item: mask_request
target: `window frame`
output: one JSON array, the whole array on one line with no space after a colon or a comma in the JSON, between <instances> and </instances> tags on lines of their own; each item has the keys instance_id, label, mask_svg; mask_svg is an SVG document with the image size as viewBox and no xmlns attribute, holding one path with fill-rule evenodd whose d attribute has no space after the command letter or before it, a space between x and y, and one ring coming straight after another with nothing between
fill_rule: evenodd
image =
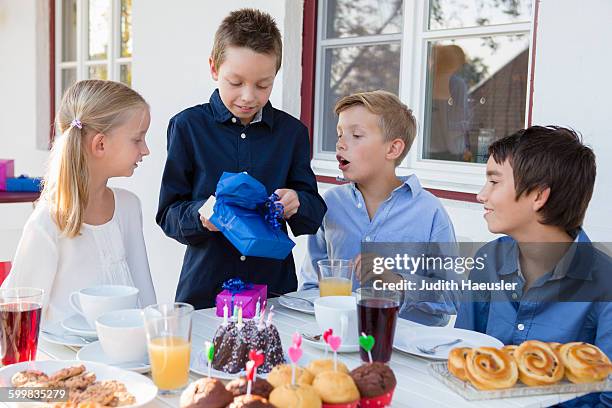
<instances>
[{"instance_id":1,"label":"window frame","mask_svg":"<svg viewBox=\"0 0 612 408\"><path fill-rule=\"evenodd\" d=\"M76 0L77 13L76 30L77 35L76 42L76 61L62 62L62 33L63 25L62 0L50 0L54 6L51 17L54 21L54 28L52 41L54 58L51 63L54 81L54 91L51 97L53 107L59 106L62 95L62 72L64 68L76 68L76 81L88 79L88 71L89 66L105 65L107 69L107 79L119 81L121 65L126 63L132 66L133 56L128 57L121 57L121 0L108 0L111 12L107 54L107 59L99 61L92 61L88 60L86 39L88 38L88 10L89 4L88 0Z\"/></svg>"},{"instance_id":2,"label":"window frame","mask_svg":"<svg viewBox=\"0 0 612 408\"><path fill-rule=\"evenodd\" d=\"M481 188L485 174L485 165L481 163L465 163L424 159L420 159L424 140L423 130L425 117L427 74L427 46L430 41L449 39L475 38L491 35L526 34L530 40L528 63L525 111L525 126L530 126L531 122L533 86L539 0L534 0L532 6L532 14L530 22L508 23L484 26L428 30L428 20L429 0L423 1L404 0L403 11L403 26L400 43L401 51L399 90L399 98L412 108L418 122L416 139L409 153L396 172L400 175L416 174L424 186L443 197L475 202L475 195ZM332 183L340 174L334 155L320 152L323 125L321 112L324 94L322 81L324 73L322 55L329 44L349 44L347 40L322 40L326 16L326 0L319 0L316 9L317 16L316 53L316 60L311 68L315 73L315 83L312 98L314 113L311 124L313 153L312 158L312 166L320 181ZM367 40L360 38L355 43L368 44ZM389 38L390 34L366 38L383 37ZM405 29L413 24L413 30Z\"/></svg>"}]
</instances>

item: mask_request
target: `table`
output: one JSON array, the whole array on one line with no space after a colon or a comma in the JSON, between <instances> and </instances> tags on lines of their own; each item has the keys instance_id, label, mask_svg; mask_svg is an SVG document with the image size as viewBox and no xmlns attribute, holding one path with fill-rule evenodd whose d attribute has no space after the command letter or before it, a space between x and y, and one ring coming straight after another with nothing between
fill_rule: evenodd
<instances>
[{"instance_id":1,"label":"table","mask_svg":"<svg viewBox=\"0 0 612 408\"><path fill-rule=\"evenodd\" d=\"M390 364L398 381L393 400L393 407L440 408L466 408L470 407L495 408L535 408L546 407L575 398L583 394L565 394L478 401L467 401L447 388L428 373L427 368L429 361L418 357L394 351ZM273 321L278 329L285 351L291 344L293 335L299 327L314 322L314 316L309 315L287 309L278 304L278 299L270 299L267 305L274 305L274 314ZM211 341L215 331L221 320L215 314L214 308L195 311L193 319L192 344L195 352L201 349L206 341ZM54 359L71 360L76 358L77 349L49 343L41 339L37 359L41 360ZM158 397L146 407L155 408L179 407L179 397ZM339 354L340 360L344 362L350 369L361 364L359 353ZM306 361L322 357L324 352L303 342L304 359ZM400 318L398 325L398 331L418 324ZM201 376L190 374L191 380L195 380ZM6 406L0 403L1 408Z\"/></svg>"}]
</instances>

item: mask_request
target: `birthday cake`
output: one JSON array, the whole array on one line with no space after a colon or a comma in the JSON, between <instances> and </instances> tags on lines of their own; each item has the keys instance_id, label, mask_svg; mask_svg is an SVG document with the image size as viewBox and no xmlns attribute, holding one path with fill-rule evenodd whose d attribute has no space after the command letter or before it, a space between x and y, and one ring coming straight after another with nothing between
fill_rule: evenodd
<instances>
[{"instance_id":1,"label":"birthday cake","mask_svg":"<svg viewBox=\"0 0 612 408\"><path fill-rule=\"evenodd\" d=\"M249 360L249 352L254 349L264 354L264 360L257 370L260 375L270 372L274 366L285 363L285 359L279 334L277 329L272 323L264 323L262 318L258 324L253 320L247 320L240 324L233 321L226 322L218 327L213 340L214 348L214 356L212 362L212 367L217 370L234 374L242 371Z\"/></svg>"}]
</instances>

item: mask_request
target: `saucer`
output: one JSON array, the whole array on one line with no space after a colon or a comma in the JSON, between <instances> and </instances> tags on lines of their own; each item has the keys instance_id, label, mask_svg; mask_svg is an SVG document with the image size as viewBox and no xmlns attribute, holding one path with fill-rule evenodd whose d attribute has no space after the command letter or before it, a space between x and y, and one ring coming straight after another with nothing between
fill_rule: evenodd
<instances>
[{"instance_id":1,"label":"saucer","mask_svg":"<svg viewBox=\"0 0 612 408\"><path fill-rule=\"evenodd\" d=\"M83 347L79 351L76 356L77 360L84 361L89 361L108 365L122 369L143 374L150 371L150 365L148 361L138 362L134 362L116 363L109 357L105 353L99 341L96 341Z\"/></svg>"},{"instance_id":2,"label":"saucer","mask_svg":"<svg viewBox=\"0 0 612 408\"><path fill-rule=\"evenodd\" d=\"M304 334L311 335L321 334L322 332L317 323L315 322L306 324L297 328L297 330L300 334ZM356 343L352 344L347 344L343 343L340 347L337 352L340 353L352 353L359 352L359 348L358 339L356 335ZM309 340L306 336L302 336L303 342L312 346L319 349L324 350L328 347L322 338L318 341ZM328 352L333 353L330 347Z\"/></svg>"},{"instance_id":3,"label":"saucer","mask_svg":"<svg viewBox=\"0 0 612 408\"><path fill-rule=\"evenodd\" d=\"M95 329L90 326L87 322L84 317L78 314L74 314L61 322L61 326L65 329L73 333L76 333L84 336L91 337L97 337L97 333Z\"/></svg>"},{"instance_id":4,"label":"saucer","mask_svg":"<svg viewBox=\"0 0 612 408\"><path fill-rule=\"evenodd\" d=\"M50 343L64 345L64 346L81 347L85 346L95 341L97 337L82 336L68 331L64 328L60 322L55 322L53 323L41 328L40 337L44 340Z\"/></svg>"}]
</instances>

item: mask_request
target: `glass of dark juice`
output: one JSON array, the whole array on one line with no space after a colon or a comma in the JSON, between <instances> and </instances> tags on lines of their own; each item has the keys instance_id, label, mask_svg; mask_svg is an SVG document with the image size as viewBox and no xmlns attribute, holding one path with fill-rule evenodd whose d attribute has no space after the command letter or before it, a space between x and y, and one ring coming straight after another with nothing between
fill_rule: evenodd
<instances>
[{"instance_id":1,"label":"glass of dark juice","mask_svg":"<svg viewBox=\"0 0 612 408\"><path fill-rule=\"evenodd\" d=\"M388 362L391 357L394 336L399 309L401 295L399 292L383 290L376 290L372 288L361 288L359 291L357 312L358 316L359 333L373 336L375 341L374 345L371 351L372 361ZM369 362L369 357L367 351L360 347L360 354L362 361Z\"/></svg>"},{"instance_id":2,"label":"glass of dark juice","mask_svg":"<svg viewBox=\"0 0 612 408\"><path fill-rule=\"evenodd\" d=\"M43 290L35 288L16 287L12 288L0 289L0 358L3 366L19 362L35 360L36 355L40 323L42 311Z\"/></svg>"}]
</instances>

